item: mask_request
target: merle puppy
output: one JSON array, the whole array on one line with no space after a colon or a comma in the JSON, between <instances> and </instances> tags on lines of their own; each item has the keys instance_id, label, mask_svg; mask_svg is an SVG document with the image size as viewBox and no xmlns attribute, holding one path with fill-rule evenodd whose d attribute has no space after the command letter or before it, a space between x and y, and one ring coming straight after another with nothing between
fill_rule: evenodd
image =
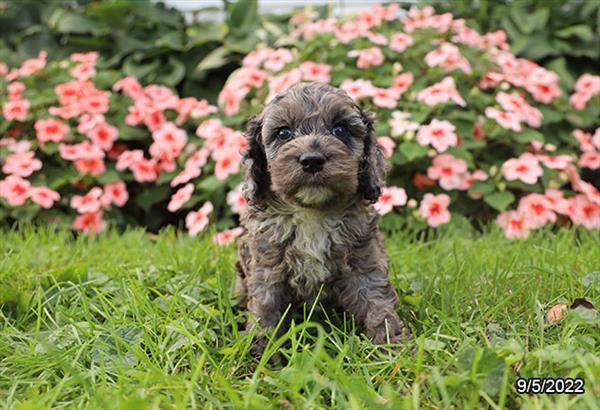
<instances>
[{"instance_id":1,"label":"merle puppy","mask_svg":"<svg viewBox=\"0 0 600 410\"><path fill-rule=\"evenodd\" d=\"M299 84L276 96L257 117L250 120L247 128L248 150L246 156L246 173L243 191L249 207L241 219L246 231L239 242L236 292L254 317L248 324L258 323L264 332L272 331L289 305L293 308L312 303L322 287L321 295L352 314L374 343L398 343L403 335L403 324L396 313L397 295L388 278L388 264L382 236L378 228L378 214L371 205L379 196L385 171L385 162L373 135L373 114L362 111L345 92L322 83ZM260 332L253 349L259 355L265 347L264 333Z\"/></svg>"}]
</instances>

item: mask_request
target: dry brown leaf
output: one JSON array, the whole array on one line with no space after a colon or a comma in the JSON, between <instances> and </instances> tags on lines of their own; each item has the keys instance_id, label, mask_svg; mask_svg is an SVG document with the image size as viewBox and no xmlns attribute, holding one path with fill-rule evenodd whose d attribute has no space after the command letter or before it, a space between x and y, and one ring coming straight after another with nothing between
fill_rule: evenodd
<instances>
[{"instance_id":1,"label":"dry brown leaf","mask_svg":"<svg viewBox=\"0 0 600 410\"><path fill-rule=\"evenodd\" d=\"M547 313L546 316L547 321L551 324L554 324L558 322L567 314L568 308L567 304L561 303L554 305Z\"/></svg>"}]
</instances>

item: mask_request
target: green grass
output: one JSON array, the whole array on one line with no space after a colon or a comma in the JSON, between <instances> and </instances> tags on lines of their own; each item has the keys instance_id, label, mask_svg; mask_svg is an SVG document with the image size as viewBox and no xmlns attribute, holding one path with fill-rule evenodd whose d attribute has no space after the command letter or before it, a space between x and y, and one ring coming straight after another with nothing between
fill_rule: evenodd
<instances>
[{"instance_id":1,"label":"green grass","mask_svg":"<svg viewBox=\"0 0 600 410\"><path fill-rule=\"evenodd\" d=\"M260 362L249 355L252 335L240 330L247 316L231 298L234 276L235 247L219 248L212 244L210 235L197 240L166 231L154 238L139 230L107 234L97 238L75 237L69 232L24 228L0 233L0 367L0 408L304 408L505 408L592 409L600 407L600 333L597 312L580 307L553 326L545 321L545 312L556 303L582 298L600 306L600 234L580 231L539 232L526 241L509 242L496 230L476 236L450 231L431 241L418 240L401 233L388 236L387 244L391 263L391 279L402 296L400 312L414 334L410 342L394 349L376 349L342 312L325 312L304 322L296 322L282 339L272 342ZM517 395L514 385L517 377L583 377L586 393L582 395ZM280 360L266 360L277 351Z\"/></svg>"}]
</instances>

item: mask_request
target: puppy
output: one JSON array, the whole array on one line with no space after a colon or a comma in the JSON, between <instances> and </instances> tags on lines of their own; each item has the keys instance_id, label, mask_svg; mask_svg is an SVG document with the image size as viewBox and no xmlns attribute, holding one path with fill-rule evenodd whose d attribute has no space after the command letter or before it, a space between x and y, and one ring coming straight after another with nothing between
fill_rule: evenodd
<instances>
[{"instance_id":1,"label":"puppy","mask_svg":"<svg viewBox=\"0 0 600 410\"><path fill-rule=\"evenodd\" d=\"M249 206L241 221L246 231L239 242L236 292L255 319L249 321L248 328L257 322L265 333L259 332L253 348L254 354L261 354L266 344L265 334L275 328L289 305L294 308L313 302L319 293L353 315L374 343L396 343L402 340L404 326L396 312L397 296L388 279L388 264L382 236L378 228L378 214L371 205L379 197L385 171L385 162L374 137L372 114L362 111L344 91L322 83L298 84L275 97L259 115L249 121L246 134L248 144L243 192Z\"/></svg>"}]
</instances>

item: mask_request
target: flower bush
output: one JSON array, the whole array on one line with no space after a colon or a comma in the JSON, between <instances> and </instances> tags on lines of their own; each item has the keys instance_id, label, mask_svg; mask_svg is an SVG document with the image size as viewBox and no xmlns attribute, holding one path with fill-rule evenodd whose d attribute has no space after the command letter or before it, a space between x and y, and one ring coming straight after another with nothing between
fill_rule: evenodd
<instances>
[{"instance_id":1,"label":"flower bush","mask_svg":"<svg viewBox=\"0 0 600 410\"><path fill-rule=\"evenodd\" d=\"M219 120L212 118L218 110L204 99L180 98L167 87L155 85L143 86L133 77L121 77L118 72L96 69L98 53L73 53L68 61L48 62L46 53L41 52L37 58L25 61L21 66L12 69L0 64L0 98L2 105L0 152L0 217L8 221L35 219L42 223L70 224L77 230L98 233L108 225L143 225L156 229L166 224L184 222L191 234L196 234L207 226L210 213L215 213L221 227L232 224L234 214L241 212L245 203L237 186L240 181L239 172L245 140L242 134L221 124ZM223 243L240 233L236 230L219 236L218 240Z\"/></svg>"},{"instance_id":2,"label":"flower bush","mask_svg":"<svg viewBox=\"0 0 600 410\"><path fill-rule=\"evenodd\" d=\"M167 224L184 224L193 236L214 220L219 230L232 227L246 204L240 190L240 167L246 142L242 130L247 119L258 112L276 94L301 81L326 81L347 91L362 107L376 112L378 141L391 164L389 184L374 207L382 214L404 213L412 226L439 226L468 218L496 219L510 238L525 237L529 231L550 223L573 223L591 229L600 229L600 194L598 190L600 162L600 129L596 129L600 112L600 76L582 75L572 92L560 88L558 75L532 62L514 57L502 31L481 35L450 14L435 15L431 7L402 14L397 5L376 7L349 18L317 20L307 12L291 19L296 28L281 48L260 47L246 55L242 67L231 76L218 97L218 108L199 98L180 98L169 88L157 85L142 86L137 79L97 67L98 53L73 53L68 61L48 62L45 52L13 69L0 62L0 164L0 218L9 221L34 219L44 223L67 223L80 231L99 232L110 224L116 226L142 224L154 230ZM242 232L237 228L221 231L214 239L219 244L229 243Z\"/></svg>"},{"instance_id":3,"label":"flower bush","mask_svg":"<svg viewBox=\"0 0 600 410\"><path fill-rule=\"evenodd\" d=\"M401 13L397 4L386 7L376 6L355 16L317 20L309 13L296 17L297 26L285 47L275 49L260 47L247 55L241 68L230 77L218 99L225 115L240 121L255 113L276 94L301 81L323 81L344 89L361 107L376 112L378 141L392 166L388 179L389 189L383 193L375 207L382 214L390 213L396 206L408 205L409 210L396 210L415 217L416 223L436 227L464 217L490 219L494 217L510 238L521 237L549 223L573 223L591 229L600 229L600 200L598 171L600 162L600 77L584 73L576 82L573 90L562 90L558 74L531 61L513 56L503 31L481 35L448 13L436 15L431 7Z\"/></svg>"}]
</instances>

